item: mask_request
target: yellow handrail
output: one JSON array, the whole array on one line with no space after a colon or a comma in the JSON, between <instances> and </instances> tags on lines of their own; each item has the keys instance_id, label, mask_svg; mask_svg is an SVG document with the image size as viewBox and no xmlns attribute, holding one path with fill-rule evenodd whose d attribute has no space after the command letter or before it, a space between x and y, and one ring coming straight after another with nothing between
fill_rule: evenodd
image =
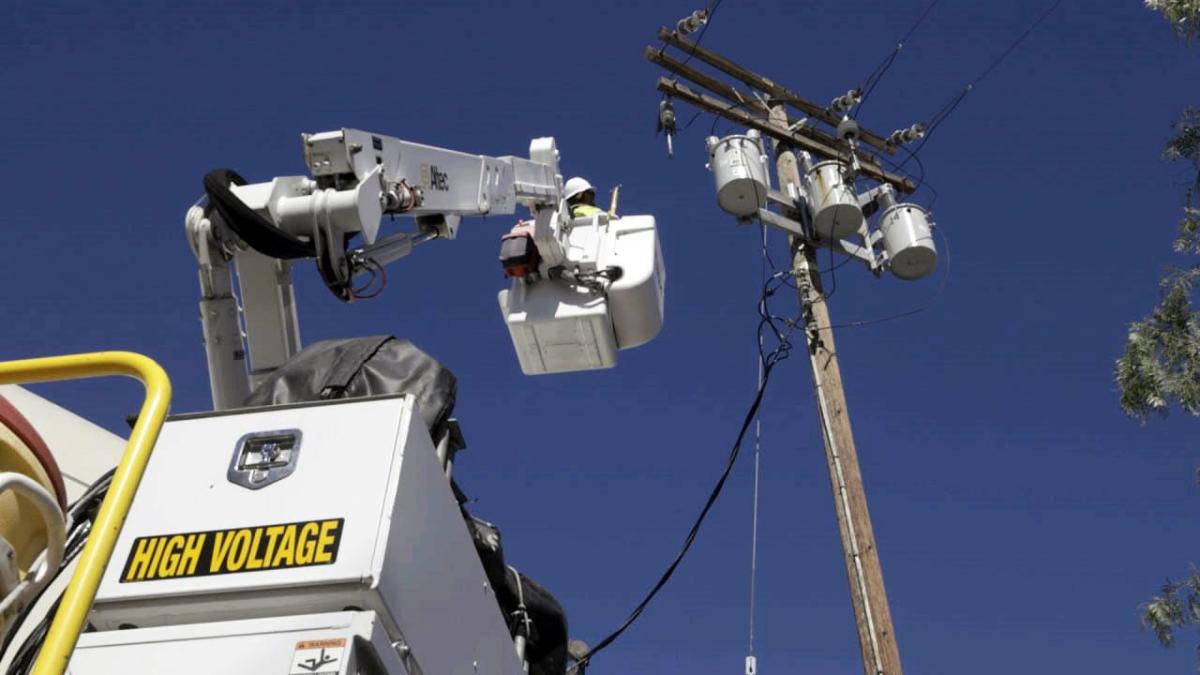
<instances>
[{"instance_id":1,"label":"yellow handrail","mask_svg":"<svg viewBox=\"0 0 1200 675\"><path fill-rule=\"evenodd\" d=\"M0 362L0 384L15 384L119 375L140 379L145 388L145 398L126 447L92 527L74 574L64 593L33 670L33 675L61 675L65 672L135 494L168 411L171 397L171 386L167 374L156 362L144 356L129 352L97 352L4 362Z\"/></svg>"}]
</instances>

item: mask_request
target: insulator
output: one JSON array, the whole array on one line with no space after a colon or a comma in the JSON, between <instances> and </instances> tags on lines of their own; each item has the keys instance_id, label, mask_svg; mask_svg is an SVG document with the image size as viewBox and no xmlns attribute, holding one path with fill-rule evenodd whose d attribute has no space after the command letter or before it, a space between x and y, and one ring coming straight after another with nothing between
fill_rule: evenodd
<instances>
[{"instance_id":1,"label":"insulator","mask_svg":"<svg viewBox=\"0 0 1200 675\"><path fill-rule=\"evenodd\" d=\"M847 141L852 142L857 140L859 136L860 130L859 126L856 121L846 116L838 125L836 132L838 138Z\"/></svg>"},{"instance_id":2,"label":"insulator","mask_svg":"<svg viewBox=\"0 0 1200 675\"><path fill-rule=\"evenodd\" d=\"M700 28L707 22L708 14L706 10L696 10L690 15L679 20L676 31L679 36L685 36L696 31Z\"/></svg>"},{"instance_id":3,"label":"insulator","mask_svg":"<svg viewBox=\"0 0 1200 675\"><path fill-rule=\"evenodd\" d=\"M888 142L894 145L902 145L912 143L924 137L925 133L925 126L919 122L910 127L894 131L889 137Z\"/></svg>"},{"instance_id":4,"label":"insulator","mask_svg":"<svg viewBox=\"0 0 1200 675\"><path fill-rule=\"evenodd\" d=\"M674 131L676 127L676 114L673 106L669 99L663 99L659 105L659 128L669 133Z\"/></svg>"},{"instance_id":5,"label":"insulator","mask_svg":"<svg viewBox=\"0 0 1200 675\"><path fill-rule=\"evenodd\" d=\"M830 110L837 113L846 113L857 105L861 101L862 93L859 89L853 89L834 99L829 106Z\"/></svg>"}]
</instances>

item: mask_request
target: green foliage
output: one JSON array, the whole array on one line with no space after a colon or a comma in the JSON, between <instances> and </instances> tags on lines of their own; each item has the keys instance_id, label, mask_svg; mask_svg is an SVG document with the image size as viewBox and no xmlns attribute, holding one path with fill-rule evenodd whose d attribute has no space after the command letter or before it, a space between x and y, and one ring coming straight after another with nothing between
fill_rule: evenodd
<instances>
[{"instance_id":1,"label":"green foliage","mask_svg":"<svg viewBox=\"0 0 1200 675\"><path fill-rule=\"evenodd\" d=\"M1177 35L1188 40L1196 36L1200 26L1200 0L1145 0L1146 6L1161 13L1171 24Z\"/></svg>"},{"instance_id":2,"label":"green foliage","mask_svg":"<svg viewBox=\"0 0 1200 675\"><path fill-rule=\"evenodd\" d=\"M1170 140L1164 151L1164 158L1170 161L1186 161L1192 164L1193 168L1200 171L1200 110L1189 107L1173 125L1175 137ZM1196 0L1199 4L1200 0Z\"/></svg>"},{"instance_id":3,"label":"green foliage","mask_svg":"<svg viewBox=\"0 0 1200 675\"><path fill-rule=\"evenodd\" d=\"M1146 318L1131 325L1124 353L1116 363L1115 376L1120 392L1120 404L1127 414L1145 421L1151 410L1165 415L1171 401L1194 415L1200 415L1200 315L1192 307L1193 290L1200 275L1200 263L1194 262L1187 266L1168 270L1161 283L1161 300ZM1162 154L1167 162L1189 164L1190 175L1174 250L1187 257L1200 255L1200 209L1196 206L1200 191L1200 110L1188 108L1174 125L1174 134ZM1143 625L1153 631L1161 644L1167 647L1174 645L1177 630L1187 627L1200 627L1200 572L1194 566L1189 577L1181 583L1166 582L1158 595L1141 607ZM1200 34L1200 0L1145 0L1147 6L1163 14L1178 36L1188 41ZM1197 667L1200 671L1200 647L1196 647ZM1199 468L1195 476L1200 483Z\"/></svg>"},{"instance_id":4,"label":"green foliage","mask_svg":"<svg viewBox=\"0 0 1200 675\"><path fill-rule=\"evenodd\" d=\"M1200 313L1193 309L1192 302L1195 285L1200 278L1200 263L1193 262L1188 267L1168 269L1161 283L1161 300L1146 318L1131 325L1124 353L1116 363L1115 377L1120 393L1120 404L1127 414L1145 421L1151 412L1166 413L1171 403L1194 415L1200 415ZM1200 192L1200 110L1189 108L1174 125L1174 135L1162 153L1167 161L1188 163L1191 174L1174 248L1178 253L1190 256L1200 255L1200 208L1196 208L1196 199Z\"/></svg>"},{"instance_id":5,"label":"green foliage","mask_svg":"<svg viewBox=\"0 0 1200 675\"><path fill-rule=\"evenodd\" d=\"M1153 631L1161 644L1166 647L1171 647L1175 641L1175 630L1191 626L1200 626L1200 573L1193 567L1190 576L1182 582L1175 583L1168 580L1161 589L1161 594L1141 606L1143 626ZM1198 666L1200 664L1200 646L1196 653Z\"/></svg>"}]
</instances>

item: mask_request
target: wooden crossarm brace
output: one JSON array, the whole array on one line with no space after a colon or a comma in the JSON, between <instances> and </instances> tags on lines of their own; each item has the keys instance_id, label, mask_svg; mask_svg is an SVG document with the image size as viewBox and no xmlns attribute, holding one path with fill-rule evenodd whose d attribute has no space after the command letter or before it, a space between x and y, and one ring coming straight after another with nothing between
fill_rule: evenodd
<instances>
[{"instance_id":1,"label":"wooden crossarm brace","mask_svg":"<svg viewBox=\"0 0 1200 675\"><path fill-rule=\"evenodd\" d=\"M842 120L824 107L804 98L767 78L757 74L722 56L684 38L665 28L660 28L658 35L661 40L699 59L771 97L779 102L787 104L809 116L822 121L836 128ZM895 154L896 148L884 138L864 128L860 128L860 136L862 141L888 154Z\"/></svg>"},{"instance_id":2,"label":"wooden crossarm brace","mask_svg":"<svg viewBox=\"0 0 1200 675\"><path fill-rule=\"evenodd\" d=\"M710 111L743 126L756 129L769 136L823 158L836 159L846 162L850 161L849 154L771 121L756 117L742 110L736 104L727 104L716 98L694 91L685 85L662 76L657 85L658 90L696 106ZM859 152L859 163L863 174L878 181L887 183L906 194L914 192L916 187L911 179L888 171L882 168L874 157Z\"/></svg>"}]
</instances>

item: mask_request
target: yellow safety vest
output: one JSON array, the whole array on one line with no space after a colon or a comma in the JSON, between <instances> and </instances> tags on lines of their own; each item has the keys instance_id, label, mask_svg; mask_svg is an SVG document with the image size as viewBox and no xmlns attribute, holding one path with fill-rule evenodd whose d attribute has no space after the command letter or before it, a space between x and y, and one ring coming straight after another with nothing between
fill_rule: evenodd
<instances>
[{"instance_id":1,"label":"yellow safety vest","mask_svg":"<svg viewBox=\"0 0 1200 675\"><path fill-rule=\"evenodd\" d=\"M591 205L580 203L582 204L576 204L570 207L570 213L573 218L577 218L590 217L603 211L599 208Z\"/></svg>"}]
</instances>

